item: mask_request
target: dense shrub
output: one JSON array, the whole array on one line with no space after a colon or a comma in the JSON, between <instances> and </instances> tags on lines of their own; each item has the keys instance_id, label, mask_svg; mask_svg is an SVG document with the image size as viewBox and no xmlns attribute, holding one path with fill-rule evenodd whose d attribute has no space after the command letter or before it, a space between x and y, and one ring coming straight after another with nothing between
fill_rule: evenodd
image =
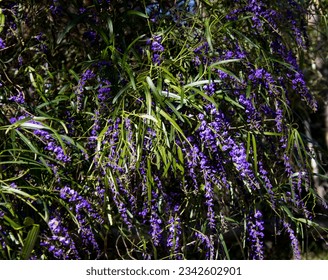
<instances>
[{"instance_id":1,"label":"dense shrub","mask_svg":"<svg viewBox=\"0 0 328 280\"><path fill-rule=\"evenodd\" d=\"M285 258L300 258L302 247L300 243L308 228L318 228L313 219L317 197L311 182L311 156L297 125L299 111L316 109L315 99L308 89L298 62L299 51L307 47L305 8L297 1L175 1L45 1L1 1L0 21L1 105L0 221L1 259L260 259L272 257L266 243L271 241L289 245Z\"/></svg>"}]
</instances>

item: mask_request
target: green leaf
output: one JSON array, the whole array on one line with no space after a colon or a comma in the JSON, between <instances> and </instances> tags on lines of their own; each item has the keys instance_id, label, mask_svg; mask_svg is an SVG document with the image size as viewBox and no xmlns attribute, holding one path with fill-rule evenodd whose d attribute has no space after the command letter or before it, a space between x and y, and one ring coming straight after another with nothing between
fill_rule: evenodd
<instances>
[{"instance_id":1,"label":"green leaf","mask_svg":"<svg viewBox=\"0 0 328 280\"><path fill-rule=\"evenodd\" d=\"M111 43L113 43L115 39L114 29L113 27L113 23L109 15L107 15L107 27L109 31L110 44Z\"/></svg>"},{"instance_id":2,"label":"green leaf","mask_svg":"<svg viewBox=\"0 0 328 280\"><path fill-rule=\"evenodd\" d=\"M1 185L2 192L5 193L21 195L22 196L28 198L32 200L36 200L37 199L33 196L21 190L10 187L5 186Z\"/></svg>"},{"instance_id":3,"label":"green leaf","mask_svg":"<svg viewBox=\"0 0 328 280\"><path fill-rule=\"evenodd\" d=\"M182 100L181 99L181 96L178 95L167 91L161 91L160 94L161 96L170 98L175 99L178 101ZM186 101L187 100L184 100L184 104Z\"/></svg>"},{"instance_id":4,"label":"green leaf","mask_svg":"<svg viewBox=\"0 0 328 280\"><path fill-rule=\"evenodd\" d=\"M251 134L249 131L247 134L247 139L246 154L247 157L246 158L247 162L249 158L250 148L250 143L251 139L250 141L251 135Z\"/></svg>"},{"instance_id":5,"label":"green leaf","mask_svg":"<svg viewBox=\"0 0 328 280\"><path fill-rule=\"evenodd\" d=\"M228 260L230 260L230 256L228 248L225 241L222 233L220 233L219 236L220 241L222 245L226 256Z\"/></svg>"},{"instance_id":6,"label":"green leaf","mask_svg":"<svg viewBox=\"0 0 328 280\"><path fill-rule=\"evenodd\" d=\"M3 218L14 230L19 230L25 227L24 226L20 225L6 215L4 215Z\"/></svg>"},{"instance_id":7,"label":"green leaf","mask_svg":"<svg viewBox=\"0 0 328 280\"><path fill-rule=\"evenodd\" d=\"M80 79L79 75L72 69L67 70L69 71L69 72L74 78L78 83Z\"/></svg>"},{"instance_id":8,"label":"green leaf","mask_svg":"<svg viewBox=\"0 0 328 280\"><path fill-rule=\"evenodd\" d=\"M213 52L213 47L212 43L211 30L209 22L210 22L210 19L206 19L205 22L205 35L209 46L212 52Z\"/></svg>"},{"instance_id":9,"label":"green leaf","mask_svg":"<svg viewBox=\"0 0 328 280\"><path fill-rule=\"evenodd\" d=\"M145 87L145 92L144 90L146 97L146 101L147 111L147 115L152 115L152 97L150 93L148 88Z\"/></svg>"},{"instance_id":10,"label":"green leaf","mask_svg":"<svg viewBox=\"0 0 328 280\"><path fill-rule=\"evenodd\" d=\"M51 170L46 162L42 156L40 156L40 154L38 150L26 136L18 130L16 130L16 132L23 141L29 147L32 152L39 156L40 159L43 164L48 170L51 174Z\"/></svg>"},{"instance_id":11,"label":"green leaf","mask_svg":"<svg viewBox=\"0 0 328 280\"><path fill-rule=\"evenodd\" d=\"M34 220L30 217L26 217L24 220L23 224L25 225L23 226L30 226L34 224Z\"/></svg>"},{"instance_id":12,"label":"green leaf","mask_svg":"<svg viewBox=\"0 0 328 280\"><path fill-rule=\"evenodd\" d=\"M87 152L84 147L77 142L73 139L70 137L66 135L60 135L60 137L64 140L77 147L78 149L86 154L87 154Z\"/></svg>"},{"instance_id":13,"label":"green leaf","mask_svg":"<svg viewBox=\"0 0 328 280\"><path fill-rule=\"evenodd\" d=\"M57 44L60 44L64 38L70 31L73 28L80 22L81 22L85 15L83 14L77 17L73 17L75 18L69 22L65 28L63 32L60 32L57 38Z\"/></svg>"},{"instance_id":14,"label":"green leaf","mask_svg":"<svg viewBox=\"0 0 328 280\"><path fill-rule=\"evenodd\" d=\"M167 100L165 100L165 103L173 112L181 121L182 122L184 123L185 121L182 116L178 111L174 105L170 102Z\"/></svg>"},{"instance_id":15,"label":"green leaf","mask_svg":"<svg viewBox=\"0 0 328 280\"><path fill-rule=\"evenodd\" d=\"M1 33L5 24L5 15L3 14L1 8L0 11L0 33Z\"/></svg>"},{"instance_id":16,"label":"green leaf","mask_svg":"<svg viewBox=\"0 0 328 280\"><path fill-rule=\"evenodd\" d=\"M288 216L289 217L292 219L294 219L294 217L292 213L288 207L284 205L281 206L281 207L285 212Z\"/></svg>"},{"instance_id":17,"label":"green leaf","mask_svg":"<svg viewBox=\"0 0 328 280\"><path fill-rule=\"evenodd\" d=\"M206 85L212 82L216 83L220 83L222 81L218 80L198 80L200 81L196 81L185 85L182 87L186 89L187 88L199 86Z\"/></svg>"},{"instance_id":18,"label":"green leaf","mask_svg":"<svg viewBox=\"0 0 328 280\"><path fill-rule=\"evenodd\" d=\"M139 11L134 10L130 10L126 13L129 15L136 15L141 17L144 18L148 19L149 17L149 16Z\"/></svg>"},{"instance_id":19,"label":"green leaf","mask_svg":"<svg viewBox=\"0 0 328 280\"><path fill-rule=\"evenodd\" d=\"M231 104L239 108L244 109L245 109L242 105L230 98L228 95L224 94L218 94L217 97L219 97L221 99L225 100Z\"/></svg>"},{"instance_id":20,"label":"green leaf","mask_svg":"<svg viewBox=\"0 0 328 280\"><path fill-rule=\"evenodd\" d=\"M257 154L257 147L256 140L254 134L252 134L252 138L253 150L253 154L254 164L255 174L257 174L258 170Z\"/></svg>"},{"instance_id":21,"label":"green leaf","mask_svg":"<svg viewBox=\"0 0 328 280\"><path fill-rule=\"evenodd\" d=\"M126 86L125 86L119 91L118 92L113 99L113 104L115 104L122 94L132 87L132 85L130 81Z\"/></svg>"},{"instance_id":22,"label":"green leaf","mask_svg":"<svg viewBox=\"0 0 328 280\"><path fill-rule=\"evenodd\" d=\"M217 69L227 74L231 77L233 78L240 83L241 83L241 82L240 78L235 75L232 71L228 70L227 69L220 66L220 62L216 63L215 63L210 66L209 69L210 71L213 68Z\"/></svg>"},{"instance_id":23,"label":"green leaf","mask_svg":"<svg viewBox=\"0 0 328 280\"><path fill-rule=\"evenodd\" d=\"M154 116L147 114L137 114L136 116L146 119L152 120L153 122L157 124L158 122L158 121Z\"/></svg>"},{"instance_id":24,"label":"green leaf","mask_svg":"<svg viewBox=\"0 0 328 280\"><path fill-rule=\"evenodd\" d=\"M146 80L150 88L154 93L158 93L158 91L154 84L152 80L148 75L146 78Z\"/></svg>"},{"instance_id":25,"label":"green leaf","mask_svg":"<svg viewBox=\"0 0 328 280\"><path fill-rule=\"evenodd\" d=\"M238 62L242 59L226 59L228 60L224 60L217 62L214 63L209 66L209 70L213 69L211 68L216 68L218 65L230 63L234 62Z\"/></svg>"},{"instance_id":26,"label":"green leaf","mask_svg":"<svg viewBox=\"0 0 328 280\"><path fill-rule=\"evenodd\" d=\"M46 127L42 125L28 122L23 122L25 123L20 124L20 127L30 129L36 130L43 129L41 130L46 129Z\"/></svg>"},{"instance_id":27,"label":"green leaf","mask_svg":"<svg viewBox=\"0 0 328 280\"><path fill-rule=\"evenodd\" d=\"M33 224L32 228L28 233L27 237L24 243L21 254L21 259L26 260L28 260L30 257L33 249L36 243L38 237L40 226L37 224Z\"/></svg>"},{"instance_id":28,"label":"green leaf","mask_svg":"<svg viewBox=\"0 0 328 280\"><path fill-rule=\"evenodd\" d=\"M299 222L307 225L313 227L318 227L322 228L323 227L319 225L319 224L308 219L302 218L295 218L294 220L298 221Z\"/></svg>"},{"instance_id":29,"label":"green leaf","mask_svg":"<svg viewBox=\"0 0 328 280\"><path fill-rule=\"evenodd\" d=\"M57 98L48 102L45 102L37 106L36 109L40 110L41 108L54 104L58 105L59 102L65 101L69 100L69 97L67 96L60 96L62 97L57 97ZM62 89L62 90L68 87L66 86L65 85ZM59 93L58 93L59 95L61 94ZM36 119L35 117L34 119Z\"/></svg>"},{"instance_id":30,"label":"green leaf","mask_svg":"<svg viewBox=\"0 0 328 280\"><path fill-rule=\"evenodd\" d=\"M177 150L178 158L181 163L184 163L184 157L183 153L181 149L181 147L177 146Z\"/></svg>"}]
</instances>

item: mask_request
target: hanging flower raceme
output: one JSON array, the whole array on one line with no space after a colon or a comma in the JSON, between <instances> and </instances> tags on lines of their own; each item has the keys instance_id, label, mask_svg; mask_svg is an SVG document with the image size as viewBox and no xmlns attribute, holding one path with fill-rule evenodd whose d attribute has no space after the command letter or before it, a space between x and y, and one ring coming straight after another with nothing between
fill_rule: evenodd
<instances>
[{"instance_id":1,"label":"hanging flower raceme","mask_svg":"<svg viewBox=\"0 0 328 280\"><path fill-rule=\"evenodd\" d=\"M292 0L282 1L226 0L198 7L198 1L172 1L168 4L163 1L72 1L50 0L44 10L38 3L33 9L23 1L2 1L4 8L0 10L1 33L0 130L1 140L0 162L1 180L5 186L0 195L0 248L10 248L0 252L4 257L21 256L21 240L28 240L30 230L29 219L40 228L40 234L31 253L31 258L59 259L227 259L238 258L265 259L270 236L264 226L274 222L288 238L295 258L300 258L300 244L295 220L306 228L312 226L316 203L315 192L310 183L311 166L305 140L299 130L299 110L316 110L316 104L298 61L300 47L306 47L306 35L303 26L305 15L299 2Z\"/></svg>"},{"instance_id":2,"label":"hanging flower raceme","mask_svg":"<svg viewBox=\"0 0 328 280\"><path fill-rule=\"evenodd\" d=\"M162 44L162 36L158 35L154 35L152 38L147 41L147 44L150 45L150 49L152 54L152 62L156 65L160 65L163 59L163 57L162 53L164 52L164 48Z\"/></svg>"},{"instance_id":3,"label":"hanging flower raceme","mask_svg":"<svg viewBox=\"0 0 328 280\"><path fill-rule=\"evenodd\" d=\"M263 244L264 236L264 223L262 219L263 217L262 213L258 210L256 210L253 216L249 218L247 223L248 239L251 245L251 247L250 245L251 250L250 254L253 259L263 259L264 257L264 242Z\"/></svg>"}]
</instances>

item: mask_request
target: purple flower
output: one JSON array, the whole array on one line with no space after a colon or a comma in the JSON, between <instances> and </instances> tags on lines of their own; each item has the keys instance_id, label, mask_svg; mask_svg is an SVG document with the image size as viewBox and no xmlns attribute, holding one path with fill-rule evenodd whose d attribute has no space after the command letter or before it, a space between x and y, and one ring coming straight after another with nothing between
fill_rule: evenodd
<instances>
[{"instance_id":1,"label":"purple flower","mask_svg":"<svg viewBox=\"0 0 328 280\"><path fill-rule=\"evenodd\" d=\"M168 225L169 227L168 229L169 233L167 239L167 247L169 247L174 255L174 257L178 259L182 257L178 254L181 244L180 246L181 224L180 218L177 213L178 209L178 205L176 205L172 214L168 221Z\"/></svg>"},{"instance_id":2,"label":"purple flower","mask_svg":"<svg viewBox=\"0 0 328 280\"><path fill-rule=\"evenodd\" d=\"M80 81L79 79L78 89L76 92L77 97L78 109L80 109L82 108L83 100L83 93L85 89L86 82L96 77L92 70L88 69L82 74Z\"/></svg>"},{"instance_id":3,"label":"purple flower","mask_svg":"<svg viewBox=\"0 0 328 280\"><path fill-rule=\"evenodd\" d=\"M82 82L85 82L94 78L95 76L95 75L92 70L88 69L82 74Z\"/></svg>"},{"instance_id":4,"label":"purple flower","mask_svg":"<svg viewBox=\"0 0 328 280\"><path fill-rule=\"evenodd\" d=\"M101 101L102 108L103 107L105 106L104 101L105 103L108 99L110 95L109 94L111 90L110 85L112 84L107 80L102 80L99 86L98 91L98 100Z\"/></svg>"},{"instance_id":5,"label":"purple flower","mask_svg":"<svg viewBox=\"0 0 328 280\"><path fill-rule=\"evenodd\" d=\"M50 6L50 10L53 15L61 15L63 10L62 6L60 6L58 2L60 1L56 0L53 0L53 5Z\"/></svg>"},{"instance_id":6,"label":"purple flower","mask_svg":"<svg viewBox=\"0 0 328 280\"><path fill-rule=\"evenodd\" d=\"M23 58L20 54L18 57L18 62L21 67L23 64Z\"/></svg>"},{"instance_id":7,"label":"purple flower","mask_svg":"<svg viewBox=\"0 0 328 280\"><path fill-rule=\"evenodd\" d=\"M61 216L57 212L55 216L51 217L48 223L49 228L52 233L52 237L44 237L40 244L42 246L46 247L50 253L52 253L55 258L64 260L65 259L80 259L80 257L74 242L70 235L69 236L68 230L63 224Z\"/></svg>"},{"instance_id":8,"label":"purple flower","mask_svg":"<svg viewBox=\"0 0 328 280\"><path fill-rule=\"evenodd\" d=\"M228 137L224 142L226 144L222 146L223 151L229 151L229 154L233 163L241 178L255 190L257 187L257 181L255 177L254 173L251 168L251 164L247 161L247 157L246 150L243 144L239 144L234 141L231 137Z\"/></svg>"},{"instance_id":9,"label":"purple flower","mask_svg":"<svg viewBox=\"0 0 328 280\"><path fill-rule=\"evenodd\" d=\"M272 75L266 70L262 68L257 68L259 69L250 69L249 80L255 85L263 85L268 91L270 93L272 92L271 88L273 87L276 82Z\"/></svg>"},{"instance_id":10,"label":"purple flower","mask_svg":"<svg viewBox=\"0 0 328 280\"><path fill-rule=\"evenodd\" d=\"M96 75L94 74L92 70L88 69L82 74L82 76L79 82L79 88L80 92L84 91L84 87L87 81L91 80L91 79L95 78Z\"/></svg>"},{"instance_id":11,"label":"purple flower","mask_svg":"<svg viewBox=\"0 0 328 280\"><path fill-rule=\"evenodd\" d=\"M284 153L283 155L283 159L285 167L286 174L287 173L290 177L293 173L293 169L291 163L290 157L286 154L288 153Z\"/></svg>"},{"instance_id":12,"label":"purple flower","mask_svg":"<svg viewBox=\"0 0 328 280\"><path fill-rule=\"evenodd\" d=\"M259 173L262 179L263 180L268 193L270 195L270 199L272 204L272 207L275 208L275 200L274 196L273 187L271 182L268 176L268 172L265 169L262 161L258 161Z\"/></svg>"},{"instance_id":13,"label":"purple flower","mask_svg":"<svg viewBox=\"0 0 328 280\"><path fill-rule=\"evenodd\" d=\"M206 249L206 259L211 260L215 259L214 258L214 243L211 235L210 237L201 233L202 232L195 231L195 233L194 233L197 240L199 240L201 244L204 244Z\"/></svg>"},{"instance_id":14,"label":"purple flower","mask_svg":"<svg viewBox=\"0 0 328 280\"><path fill-rule=\"evenodd\" d=\"M288 222L284 221L283 224L283 225L287 232L291 241L292 251L293 249L293 255L294 259L300 260L301 258L301 253L299 247L299 242L296 236L294 231L291 227L291 226Z\"/></svg>"},{"instance_id":15,"label":"purple flower","mask_svg":"<svg viewBox=\"0 0 328 280\"><path fill-rule=\"evenodd\" d=\"M67 155L65 153L62 147L55 144L55 142L48 142L46 147L45 149L50 151L53 152L57 160L62 162L65 163L70 162L71 160L71 158Z\"/></svg>"},{"instance_id":16,"label":"purple flower","mask_svg":"<svg viewBox=\"0 0 328 280\"><path fill-rule=\"evenodd\" d=\"M82 239L84 245L87 251L91 247L93 252L98 252L98 256L100 254L99 247L98 243L97 243L91 226L88 221L89 217L101 224L103 223L103 219L94 209L88 200L83 197L74 190L68 186L63 187L65 188L60 189L60 197L66 201L68 201L73 207L70 209L73 210L76 215L77 220L79 223L79 232L78 232Z\"/></svg>"},{"instance_id":17,"label":"purple flower","mask_svg":"<svg viewBox=\"0 0 328 280\"><path fill-rule=\"evenodd\" d=\"M204 87L203 88L208 95L211 96L215 93L215 83L211 83L207 85L202 86Z\"/></svg>"},{"instance_id":18,"label":"purple flower","mask_svg":"<svg viewBox=\"0 0 328 280\"><path fill-rule=\"evenodd\" d=\"M155 65L159 65L161 62L161 56L159 54L155 53L154 55L153 53L153 59L152 60Z\"/></svg>"},{"instance_id":19,"label":"purple flower","mask_svg":"<svg viewBox=\"0 0 328 280\"><path fill-rule=\"evenodd\" d=\"M157 208L156 203L153 199L151 210L150 222L151 226L151 231L150 231L154 246L158 246L161 238L162 232L162 226L161 228L162 221L157 213L156 208Z\"/></svg>"},{"instance_id":20,"label":"purple flower","mask_svg":"<svg viewBox=\"0 0 328 280\"><path fill-rule=\"evenodd\" d=\"M193 61L194 65L196 66L200 66L202 63L199 57L200 56L195 56L192 61Z\"/></svg>"},{"instance_id":21,"label":"purple flower","mask_svg":"<svg viewBox=\"0 0 328 280\"><path fill-rule=\"evenodd\" d=\"M85 39L89 40L92 44L96 42L97 37L97 33L94 31L91 30L89 31L84 32L83 37Z\"/></svg>"},{"instance_id":22,"label":"purple flower","mask_svg":"<svg viewBox=\"0 0 328 280\"><path fill-rule=\"evenodd\" d=\"M199 149L197 145L195 143L194 145L185 149L186 153L186 160L187 170L192 181L195 189L198 189L197 175L196 172L198 164L198 159ZM188 141L192 142L192 141L191 137L189 137Z\"/></svg>"},{"instance_id":23,"label":"purple flower","mask_svg":"<svg viewBox=\"0 0 328 280\"><path fill-rule=\"evenodd\" d=\"M152 57L152 61L153 61L155 65L159 65L161 63L162 59L161 53L164 52L164 48L162 44L161 45L162 39L162 37L158 35L156 35L147 41L148 46L149 44L151 45Z\"/></svg>"},{"instance_id":24,"label":"purple flower","mask_svg":"<svg viewBox=\"0 0 328 280\"><path fill-rule=\"evenodd\" d=\"M41 32L37 35L36 36L35 38L39 41L42 41L42 38L44 34Z\"/></svg>"},{"instance_id":25,"label":"purple flower","mask_svg":"<svg viewBox=\"0 0 328 280\"><path fill-rule=\"evenodd\" d=\"M6 48L6 45L3 39L1 37L0 40L0 49L2 49Z\"/></svg>"},{"instance_id":26,"label":"purple flower","mask_svg":"<svg viewBox=\"0 0 328 280\"><path fill-rule=\"evenodd\" d=\"M160 40L158 41L156 41L154 40L151 45L151 50L154 52L162 52L164 51L164 47L158 42L161 40L161 38L160 36L158 40Z\"/></svg>"},{"instance_id":27,"label":"purple flower","mask_svg":"<svg viewBox=\"0 0 328 280\"><path fill-rule=\"evenodd\" d=\"M252 129L259 130L261 129L261 124L260 126L261 120L261 119L257 110L253 104L253 102L252 102L255 97L252 98L252 95L250 98L246 98L243 94L239 96L239 103L245 107L245 112L247 117L247 121Z\"/></svg>"},{"instance_id":28,"label":"purple flower","mask_svg":"<svg viewBox=\"0 0 328 280\"><path fill-rule=\"evenodd\" d=\"M37 129L32 132L37 136L38 136L45 142L46 146L45 145L45 150L51 151L55 156L57 160L63 162L63 163L67 163L71 161L71 159L64 151L62 147L57 145L54 138L47 131L40 129L42 130ZM32 123L38 123L36 122L32 121L34 122Z\"/></svg>"},{"instance_id":29,"label":"purple flower","mask_svg":"<svg viewBox=\"0 0 328 280\"><path fill-rule=\"evenodd\" d=\"M293 74L291 75L292 81L292 87L295 92L296 93L302 97L302 99L306 101L311 108L315 111L317 110L317 103L313 96L309 91L306 84L304 76L301 72L297 72L294 76Z\"/></svg>"},{"instance_id":30,"label":"purple flower","mask_svg":"<svg viewBox=\"0 0 328 280\"><path fill-rule=\"evenodd\" d=\"M283 122L284 117L283 110L278 107L276 111L276 116L275 118L277 130L278 132L282 132Z\"/></svg>"},{"instance_id":31,"label":"purple flower","mask_svg":"<svg viewBox=\"0 0 328 280\"><path fill-rule=\"evenodd\" d=\"M263 250L264 246L263 242L264 236L263 230L264 232L264 223L262 219L262 213L258 210L256 210L253 216L249 217L247 224L248 238L248 239L251 244L251 257L254 259L262 260L264 257L264 252Z\"/></svg>"},{"instance_id":32,"label":"purple flower","mask_svg":"<svg viewBox=\"0 0 328 280\"><path fill-rule=\"evenodd\" d=\"M22 91L19 91L17 96L13 96L7 99L10 101L16 102L16 103L20 104L24 104L25 102L25 97Z\"/></svg>"},{"instance_id":33,"label":"purple flower","mask_svg":"<svg viewBox=\"0 0 328 280\"><path fill-rule=\"evenodd\" d=\"M5 214L1 209L0 212L0 234L1 232L0 237L0 248L4 249L6 247L6 243L3 237L4 236L8 235L4 229L3 227L3 223L2 221Z\"/></svg>"},{"instance_id":34,"label":"purple flower","mask_svg":"<svg viewBox=\"0 0 328 280\"><path fill-rule=\"evenodd\" d=\"M88 10L86 8L82 7L80 8L79 9L79 14L83 14Z\"/></svg>"}]
</instances>

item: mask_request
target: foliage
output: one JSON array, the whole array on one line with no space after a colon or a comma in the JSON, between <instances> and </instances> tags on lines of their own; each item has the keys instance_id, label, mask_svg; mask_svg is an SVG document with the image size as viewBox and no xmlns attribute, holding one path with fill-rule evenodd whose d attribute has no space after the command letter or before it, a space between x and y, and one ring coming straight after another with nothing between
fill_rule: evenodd
<instances>
[{"instance_id":1,"label":"foliage","mask_svg":"<svg viewBox=\"0 0 328 280\"><path fill-rule=\"evenodd\" d=\"M309 227L315 230L319 227L314 221L317 196L311 182L311 155L297 125L295 110L307 106L307 110L316 110L316 101L306 85L302 71L297 61L299 53L307 44L305 25L306 8L297 1L144 1L77 1L2 1L0 17L1 108L0 191L0 254L3 259L255 259L271 258L264 242L286 237L291 250L285 257L301 258L301 243Z\"/></svg>"}]
</instances>

